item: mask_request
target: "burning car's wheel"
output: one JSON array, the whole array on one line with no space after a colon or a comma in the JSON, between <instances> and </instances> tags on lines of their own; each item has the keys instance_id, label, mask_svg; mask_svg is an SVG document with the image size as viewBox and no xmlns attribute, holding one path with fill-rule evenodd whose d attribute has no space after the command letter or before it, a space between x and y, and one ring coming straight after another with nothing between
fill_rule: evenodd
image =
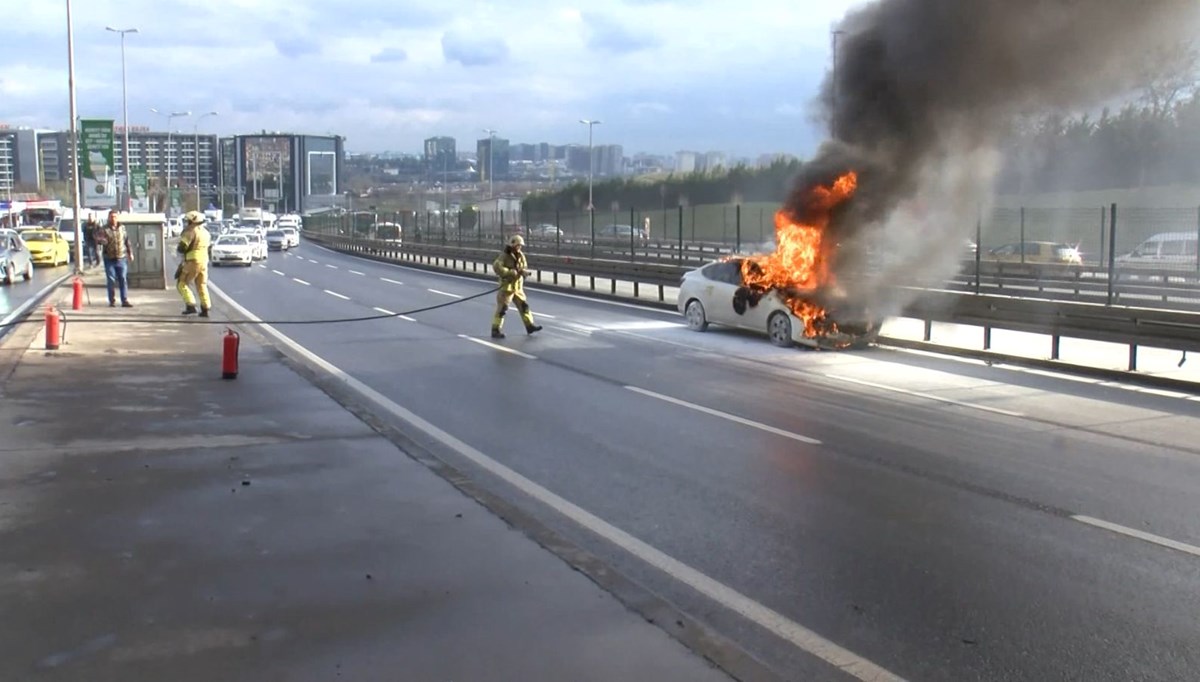
<instances>
[{"instance_id":1,"label":"burning car's wheel","mask_svg":"<svg viewBox=\"0 0 1200 682\"><path fill-rule=\"evenodd\" d=\"M688 301L685 311L688 328L695 331L704 332L708 327L708 323L703 305L697 300Z\"/></svg>"},{"instance_id":2,"label":"burning car's wheel","mask_svg":"<svg viewBox=\"0 0 1200 682\"><path fill-rule=\"evenodd\" d=\"M771 343L780 347L791 347L794 343L792 337L792 324L788 315L781 311L773 314L768 321L768 333Z\"/></svg>"}]
</instances>

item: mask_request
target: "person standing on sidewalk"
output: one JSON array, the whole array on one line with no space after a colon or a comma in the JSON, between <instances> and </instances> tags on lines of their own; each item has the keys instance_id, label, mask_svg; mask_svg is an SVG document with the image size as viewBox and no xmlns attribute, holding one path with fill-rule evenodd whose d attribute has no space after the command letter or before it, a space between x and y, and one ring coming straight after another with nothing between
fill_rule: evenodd
<instances>
[{"instance_id":1,"label":"person standing on sidewalk","mask_svg":"<svg viewBox=\"0 0 1200 682\"><path fill-rule=\"evenodd\" d=\"M133 307L128 298L128 265L134 258L125 228L119 223L118 212L114 209L109 212L106 224L95 231L95 241L103 256L109 305L114 308L116 299L115 292L119 290L122 307Z\"/></svg>"},{"instance_id":2,"label":"person standing on sidewalk","mask_svg":"<svg viewBox=\"0 0 1200 682\"><path fill-rule=\"evenodd\" d=\"M497 305L492 322L491 337L499 339L505 338L502 328L505 314L510 303L514 303L519 312L528 334L532 334L542 329L541 325L536 325L523 289L523 279L528 276L527 259L523 252L524 240L521 235L513 235L504 250L493 262L493 269L499 280L499 289L497 293Z\"/></svg>"},{"instance_id":3,"label":"person standing on sidewalk","mask_svg":"<svg viewBox=\"0 0 1200 682\"><path fill-rule=\"evenodd\" d=\"M196 314L196 300L188 286L194 281L200 305L199 317L208 317L211 305L207 283L207 275L211 235L205 226L206 216L198 211L189 211L183 218L184 225L177 251L185 257L177 276L177 288L185 303L184 315Z\"/></svg>"}]
</instances>

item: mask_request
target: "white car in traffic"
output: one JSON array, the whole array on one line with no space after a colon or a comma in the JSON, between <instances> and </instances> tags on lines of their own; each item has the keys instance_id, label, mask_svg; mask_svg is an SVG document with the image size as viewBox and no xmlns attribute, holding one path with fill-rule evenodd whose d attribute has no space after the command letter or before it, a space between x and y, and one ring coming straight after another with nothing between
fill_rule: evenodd
<instances>
[{"instance_id":1,"label":"white car in traffic","mask_svg":"<svg viewBox=\"0 0 1200 682\"><path fill-rule=\"evenodd\" d=\"M300 243L299 229L295 227L282 226L277 228L286 235L288 239L288 246L284 248L298 247Z\"/></svg>"},{"instance_id":2,"label":"white car in traffic","mask_svg":"<svg viewBox=\"0 0 1200 682\"><path fill-rule=\"evenodd\" d=\"M745 285L742 276L742 257L715 262L685 273L679 289L677 308L685 317L689 328L696 331L706 331L711 323L765 333L773 344L788 348L796 344L817 348L862 347L876 339L883 320L874 319L869 311L849 304L833 292L795 292L796 296L827 308L827 318L837 325L836 330L825 325L816 336L806 336L804 321L794 313L778 290L757 291Z\"/></svg>"},{"instance_id":3,"label":"white car in traffic","mask_svg":"<svg viewBox=\"0 0 1200 682\"><path fill-rule=\"evenodd\" d=\"M210 251L210 261L213 266L235 264L248 267L252 265L254 260L254 248L246 236L240 235L222 235L213 242Z\"/></svg>"}]
</instances>

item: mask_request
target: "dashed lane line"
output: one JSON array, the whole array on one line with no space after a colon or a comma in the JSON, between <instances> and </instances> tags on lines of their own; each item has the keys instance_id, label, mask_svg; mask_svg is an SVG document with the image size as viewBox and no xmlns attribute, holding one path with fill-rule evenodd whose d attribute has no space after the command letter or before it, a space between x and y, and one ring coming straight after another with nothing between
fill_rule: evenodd
<instances>
[{"instance_id":1,"label":"dashed lane line","mask_svg":"<svg viewBox=\"0 0 1200 682\"><path fill-rule=\"evenodd\" d=\"M826 377L838 381L856 384L917 397L925 399L1012 417L1025 417L1023 413L957 400L934 394L887 385L834 374L825 374Z\"/></svg>"},{"instance_id":2,"label":"dashed lane line","mask_svg":"<svg viewBox=\"0 0 1200 682\"><path fill-rule=\"evenodd\" d=\"M330 295L343 300L350 300L350 297L341 294L330 290L324 290L324 292Z\"/></svg>"},{"instance_id":3,"label":"dashed lane line","mask_svg":"<svg viewBox=\"0 0 1200 682\"><path fill-rule=\"evenodd\" d=\"M306 281L296 278L292 278L293 280L294 281L298 283L306 286L310 286L310 283Z\"/></svg>"},{"instance_id":4,"label":"dashed lane line","mask_svg":"<svg viewBox=\"0 0 1200 682\"><path fill-rule=\"evenodd\" d=\"M305 347L267 323L260 328L278 340L293 353L342 382L350 389L388 413L417 429L520 491L656 569L699 592L715 602L764 628L781 639L861 681L880 682L903 682L903 678L868 659L827 639L782 614L734 589L623 530L515 471L387 397ZM262 321L214 285L214 291L230 306L248 319Z\"/></svg>"},{"instance_id":5,"label":"dashed lane line","mask_svg":"<svg viewBox=\"0 0 1200 682\"><path fill-rule=\"evenodd\" d=\"M536 360L537 357L517 350L467 335L460 334L459 337L483 346L506 353L516 355L531 360Z\"/></svg>"},{"instance_id":6,"label":"dashed lane line","mask_svg":"<svg viewBox=\"0 0 1200 682\"><path fill-rule=\"evenodd\" d=\"M325 264L325 267L333 269L338 269L338 266L330 264Z\"/></svg>"},{"instance_id":7,"label":"dashed lane line","mask_svg":"<svg viewBox=\"0 0 1200 682\"><path fill-rule=\"evenodd\" d=\"M821 441L816 439L745 418L651 391L627 384L626 389L636 393L727 420L746 426L811 445L821 445Z\"/></svg>"},{"instance_id":8,"label":"dashed lane line","mask_svg":"<svg viewBox=\"0 0 1200 682\"><path fill-rule=\"evenodd\" d=\"M1200 547L1181 542L1143 531L1084 515L1072 515L1071 518L1075 521L1154 544L1195 556L1200 557Z\"/></svg>"},{"instance_id":9,"label":"dashed lane line","mask_svg":"<svg viewBox=\"0 0 1200 682\"><path fill-rule=\"evenodd\" d=\"M353 270L348 270L350 273L356 275L361 276L365 276L365 273L359 271Z\"/></svg>"},{"instance_id":10,"label":"dashed lane line","mask_svg":"<svg viewBox=\"0 0 1200 682\"><path fill-rule=\"evenodd\" d=\"M399 285L403 285L403 282L391 279L384 277L380 277L380 280L386 282L393 284Z\"/></svg>"},{"instance_id":11,"label":"dashed lane line","mask_svg":"<svg viewBox=\"0 0 1200 682\"><path fill-rule=\"evenodd\" d=\"M426 289L431 293L454 298L459 299L463 296L456 294L442 291L434 289Z\"/></svg>"},{"instance_id":12,"label":"dashed lane line","mask_svg":"<svg viewBox=\"0 0 1200 682\"><path fill-rule=\"evenodd\" d=\"M281 272L283 271L276 270L272 270L272 272L280 276L285 276L285 273Z\"/></svg>"},{"instance_id":13,"label":"dashed lane line","mask_svg":"<svg viewBox=\"0 0 1200 682\"><path fill-rule=\"evenodd\" d=\"M388 315L396 315L396 313L387 309L379 307L373 307L373 309L383 314Z\"/></svg>"}]
</instances>

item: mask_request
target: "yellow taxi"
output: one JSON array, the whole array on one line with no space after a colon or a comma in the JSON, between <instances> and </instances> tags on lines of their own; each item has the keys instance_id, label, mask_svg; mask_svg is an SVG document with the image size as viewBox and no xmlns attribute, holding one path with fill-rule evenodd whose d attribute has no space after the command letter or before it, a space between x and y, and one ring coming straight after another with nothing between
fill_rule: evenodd
<instances>
[{"instance_id":1,"label":"yellow taxi","mask_svg":"<svg viewBox=\"0 0 1200 682\"><path fill-rule=\"evenodd\" d=\"M70 259L70 243L57 230L49 229L24 230L21 234L29 249L32 262L36 265L46 265L55 266L68 263Z\"/></svg>"}]
</instances>

